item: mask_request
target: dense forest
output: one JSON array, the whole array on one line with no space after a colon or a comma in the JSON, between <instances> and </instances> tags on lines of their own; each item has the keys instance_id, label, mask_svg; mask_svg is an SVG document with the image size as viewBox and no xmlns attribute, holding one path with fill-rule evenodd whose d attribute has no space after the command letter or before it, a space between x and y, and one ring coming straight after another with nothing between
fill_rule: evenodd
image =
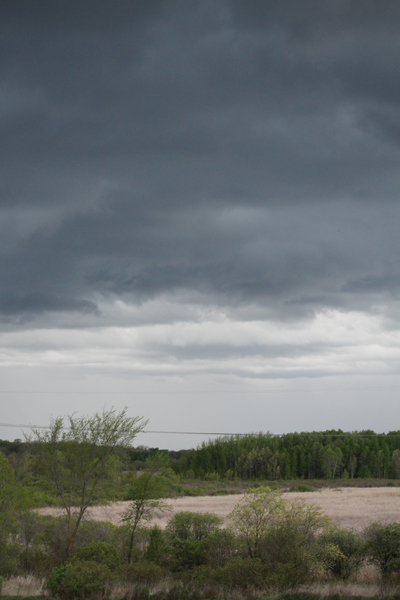
<instances>
[{"instance_id":1,"label":"dense forest","mask_svg":"<svg viewBox=\"0 0 400 600\"><path fill-rule=\"evenodd\" d=\"M214 473L223 478L282 480L298 479L371 478L400 478L400 431L394 431L387 434L377 434L370 430L350 433L333 430L322 432L284 434L280 436L262 433L243 436L222 437L202 443L196 450L183 452L174 462L172 466L176 473L197 478L202 478Z\"/></svg>"},{"instance_id":2,"label":"dense forest","mask_svg":"<svg viewBox=\"0 0 400 600\"><path fill-rule=\"evenodd\" d=\"M400 430L378 435L371 430L348 433L338 430L330 430L323 432L301 433L292 433L279 436L266 433L260 433L241 436L220 437L203 443L195 449L175 451L141 446L123 449L125 469L145 469L148 460L159 454L169 458L170 468L182 478L195 479L206 479L214 476L223 479L264 480L324 479L347 478L352 479L385 478L400 479ZM23 475L32 448L29 444L18 439L13 441L0 440L0 449L8 458L15 470Z\"/></svg>"}]
</instances>

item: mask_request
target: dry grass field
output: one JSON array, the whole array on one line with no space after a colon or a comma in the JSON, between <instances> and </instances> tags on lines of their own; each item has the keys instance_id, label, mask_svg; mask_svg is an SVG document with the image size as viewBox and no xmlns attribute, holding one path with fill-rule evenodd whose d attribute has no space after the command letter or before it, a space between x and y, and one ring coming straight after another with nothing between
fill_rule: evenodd
<instances>
[{"instance_id":1,"label":"dry grass field","mask_svg":"<svg viewBox=\"0 0 400 600\"><path fill-rule=\"evenodd\" d=\"M325 513L331 517L334 524L348 528L352 527L359 530L376 521L387 523L396 521L400 523L400 488L347 488L342 490L330 489L325 489L320 492L290 493L283 494L289 499L302 498L307 502L319 505ZM169 500L171 512L160 514L153 521L163 528L170 516L180 511L211 512L217 514L226 521L226 516L232 509L235 503L240 499L241 495L222 496L186 497ZM88 511L88 516L96 520L109 521L118 525L122 515L128 504L127 502L119 502L106 506L91 507ZM42 514L61 514L61 509L48 508L40 510Z\"/></svg>"}]
</instances>

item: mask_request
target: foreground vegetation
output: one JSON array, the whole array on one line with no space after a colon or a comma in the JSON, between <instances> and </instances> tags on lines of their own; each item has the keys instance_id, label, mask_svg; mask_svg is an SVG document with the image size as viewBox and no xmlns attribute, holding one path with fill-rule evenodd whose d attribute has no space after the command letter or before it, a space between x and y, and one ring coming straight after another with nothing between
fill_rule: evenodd
<instances>
[{"instance_id":1,"label":"foreground vegetation","mask_svg":"<svg viewBox=\"0 0 400 600\"><path fill-rule=\"evenodd\" d=\"M164 531L157 527L144 527L144 520L139 518L134 529L132 520L128 519L119 526L87 520L82 521L71 548L68 539L68 517L43 517L34 512L14 513L13 526L1 544L1 573L6 585L9 578L26 575L34 576L53 597L67 600L75 598L152 598L159 600L197 598L264 597L287 590L306 588L313 584L354 582L365 566L374 566L373 579L386 594L400 586L400 524L373 524L361 532L335 527L316 505L308 505L301 501L284 499L279 491L262 486L248 489L230 514L231 526L224 529L220 518L210 513L180 512L171 517ZM149 512L154 506L150 501L143 501ZM132 510L139 504L132 503Z\"/></svg>"},{"instance_id":2,"label":"foreground vegetation","mask_svg":"<svg viewBox=\"0 0 400 600\"><path fill-rule=\"evenodd\" d=\"M144 421L110 409L90 417L68 417L68 428L62 419L54 419L48 432L34 431L32 440L3 443L0 455L0 574L5 591L17 577L31 577L41 590L63 600L78 598L114 598L168 600L207 598L262 597L319 583L356 581L363 568L373 569L373 579L386 592L400 585L400 524L374 523L361 532L335 527L319 507L283 497L280 490L313 491L341 474L341 485L369 482L366 476L398 475L399 439L396 435L364 437L359 434L330 433L318 441L316 435L299 434L280 438L262 434L245 438L224 438L202 445L196 450L173 456L166 452L131 447L133 438L144 426ZM230 526L223 529L221 518L211 513L180 512L170 518L165 530L146 526L156 511L169 511L167 497L183 494L227 493L244 491L229 516ZM128 500L129 504L118 526L87 519L89 506L116 498ZM44 504L57 504L63 508L62 517L41 516L36 509ZM303 467L309 469L308 473L326 478L305 481ZM262 479L270 479L268 486Z\"/></svg>"},{"instance_id":3,"label":"foreground vegetation","mask_svg":"<svg viewBox=\"0 0 400 600\"><path fill-rule=\"evenodd\" d=\"M182 512L171 517L164 531L157 527L145 528L142 523L136 528L133 546L131 540L132 527L124 523L119 526L86 520L82 523L70 551L68 547L68 526L66 517L43 517L33 512L15 516L12 530L1 546L1 570L5 588L12 577L33 575L53 597L62 599L85 598L113 598L171 600L204 598L265 597L287 590L306 588L313 584L351 585L365 567L373 565L374 571L368 582L377 584L384 596L400 587L400 524L374 524L360 532L334 527L318 507L283 499L279 491L264 487L247 490L230 515L232 526L224 530L217 515Z\"/></svg>"}]
</instances>

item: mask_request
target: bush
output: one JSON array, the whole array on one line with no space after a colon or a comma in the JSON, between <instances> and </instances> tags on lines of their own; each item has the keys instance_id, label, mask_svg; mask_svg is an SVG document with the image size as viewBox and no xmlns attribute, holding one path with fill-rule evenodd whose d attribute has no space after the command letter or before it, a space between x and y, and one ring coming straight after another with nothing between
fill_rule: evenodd
<instances>
[{"instance_id":1,"label":"bush","mask_svg":"<svg viewBox=\"0 0 400 600\"><path fill-rule=\"evenodd\" d=\"M169 521L166 530L172 557L172 569L176 571L181 571L205 564L207 560L207 539L218 530L223 520L216 515L209 513L201 514L187 511L183 511L173 516Z\"/></svg>"},{"instance_id":2,"label":"bush","mask_svg":"<svg viewBox=\"0 0 400 600\"><path fill-rule=\"evenodd\" d=\"M52 568L61 564L67 559L67 547L66 543L67 529L67 522L65 516L59 517L45 517L43 520L43 530L42 539L49 552L50 561L52 565Z\"/></svg>"},{"instance_id":3,"label":"bush","mask_svg":"<svg viewBox=\"0 0 400 600\"><path fill-rule=\"evenodd\" d=\"M197 540L193 538L186 539L174 538L171 541L171 550L172 556L171 567L173 571L182 571L190 569L194 567L204 565L207 561L207 547L206 540Z\"/></svg>"},{"instance_id":4,"label":"bush","mask_svg":"<svg viewBox=\"0 0 400 600\"><path fill-rule=\"evenodd\" d=\"M314 579L318 565L316 545L312 538L308 538L298 525L289 520L271 527L261 540L259 547L259 556L261 561L265 566L265 574L269 585L277 589L284 589L310 582Z\"/></svg>"},{"instance_id":5,"label":"bush","mask_svg":"<svg viewBox=\"0 0 400 600\"><path fill-rule=\"evenodd\" d=\"M166 536L161 528L156 525L149 530L149 540L147 548L144 555L144 559L153 563L160 564L164 564L167 551L167 543Z\"/></svg>"},{"instance_id":6,"label":"bush","mask_svg":"<svg viewBox=\"0 0 400 600\"><path fill-rule=\"evenodd\" d=\"M355 531L350 529L335 528L330 531L323 532L319 538L319 542L322 551L321 555L326 571L330 573L335 577L346 580L360 569L363 561L364 544L362 539ZM332 552L332 547L337 548L340 552Z\"/></svg>"},{"instance_id":7,"label":"bush","mask_svg":"<svg viewBox=\"0 0 400 600\"><path fill-rule=\"evenodd\" d=\"M221 584L226 587L232 589L237 588L241 589L256 588L261 588L265 586L265 568L260 559L242 558L236 558L223 567L217 569L209 575L213 582Z\"/></svg>"},{"instance_id":8,"label":"bush","mask_svg":"<svg viewBox=\"0 0 400 600\"><path fill-rule=\"evenodd\" d=\"M159 565L149 561L142 561L137 563L128 565L125 568L122 574L123 579L132 582L136 582L150 586L154 585L166 577L166 570Z\"/></svg>"},{"instance_id":9,"label":"bush","mask_svg":"<svg viewBox=\"0 0 400 600\"><path fill-rule=\"evenodd\" d=\"M178 538L182 540L193 539L200 541L216 531L222 523L222 519L216 515L211 513L203 513L203 514L187 511L181 511L170 518L166 529L167 533L170 538Z\"/></svg>"},{"instance_id":10,"label":"bush","mask_svg":"<svg viewBox=\"0 0 400 600\"><path fill-rule=\"evenodd\" d=\"M238 545L237 539L233 532L227 529L220 529L222 530L217 530L209 535L206 540L205 544L206 558L206 562L213 567L223 567L237 555Z\"/></svg>"},{"instance_id":11,"label":"bush","mask_svg":"<svg viewBox=\"0 0 400 600\"><path fill-rule=\"evenodd\" d=\"M104 594L106 582L110 575L109 570L103 565L93 562L87 561L83 561L77 564L69 563L60 567L54 568L49 577L47 584L49 591L55 596L63 600L81 600L95 596L95 595Z\"/></svg>"},{"instance_id":12,"label":"bush","mask_svg":"<svg viewBox=\"0 0 400 600\"><path fill-rule=\"evenodd\" d=\"M368 527L364 532L366 543L365 548L367 556L371 562L377 565L383 577L400 571L400 523L393 523L386 525L377 522Z\"/></svg>"},{"instance_id":13,"label":"bush","mask_svg":"<svg viewBox=\"0 0 400 600\"><path fill-rule=\"evenodd\" d=\"M22 561L20 560L21 548L20 544L14 543L9 540L5 540L4 538L0 540L0 577L8 577L14 575L18 575L22 574L20 566Z\"/></svg>"},{"instance_id":14,"label":"bush","mask_svg":"<svg viewBox=\"0 0 400 600\"><path fill-rule=\"evenodd\" d=\"M302 484L295 485L291 486L289 491L292 492L315 492L318 490L314 486L302 483Z\"/></svg>"},{"instance_id":15,"label":"bush","mask_svg":"<svg viewBox=\"0 0 400 600\"><path fill-rule=\"evenodd\" d=\"M106 542L111 543L115 542L119 532L119 528L108 522L96 521L88 519L86 520L80 525L74 544L75 549L83 545L86 545L93 542Z\"/></svg>"},{"instance_id":16,"label":"bush","mask_svg":"<svg viewBox=\"0 0 400 600\"><path fill-rule=\"evenodd\" d=\"M120 556L118 551L114 545L109 542L97 541L79 547L74 553L70 562L76 563L80 561L93 562L104 565L111 570L116 569L120 563Z\"/></svg>"}]
</instances>

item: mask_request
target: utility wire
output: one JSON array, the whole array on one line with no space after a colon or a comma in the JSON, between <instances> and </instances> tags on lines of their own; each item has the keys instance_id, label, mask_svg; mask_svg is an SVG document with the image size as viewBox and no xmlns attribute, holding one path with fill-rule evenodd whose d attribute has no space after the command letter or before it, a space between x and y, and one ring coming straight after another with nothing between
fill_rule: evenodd
<instances>
[{"instance_id":1,"label":"utility wire","mask_svg":"<svg viewBox=\"0 0 400 600\"><path fill-rule=\"evenodd\" d=\"M400 437L400 434L393 434L389 435L384 433L380 434L342 433L344 434L328 433L295 433L282 434L268 434L274 437L282 437L286 435L293 435L315 437L348 437L352 436L363 437ZM191 435L206 435L229 436L247 436L258 435L254 433L222 432L204 432L182 431L167 431L145 430L139 433L158 434ZM49 429L50 425L34 425L20 424L0 423L0 427L22 428L45 429ZM64 427L64 429L69 429L68 427Z\"/></svg>"}]
</instances>

